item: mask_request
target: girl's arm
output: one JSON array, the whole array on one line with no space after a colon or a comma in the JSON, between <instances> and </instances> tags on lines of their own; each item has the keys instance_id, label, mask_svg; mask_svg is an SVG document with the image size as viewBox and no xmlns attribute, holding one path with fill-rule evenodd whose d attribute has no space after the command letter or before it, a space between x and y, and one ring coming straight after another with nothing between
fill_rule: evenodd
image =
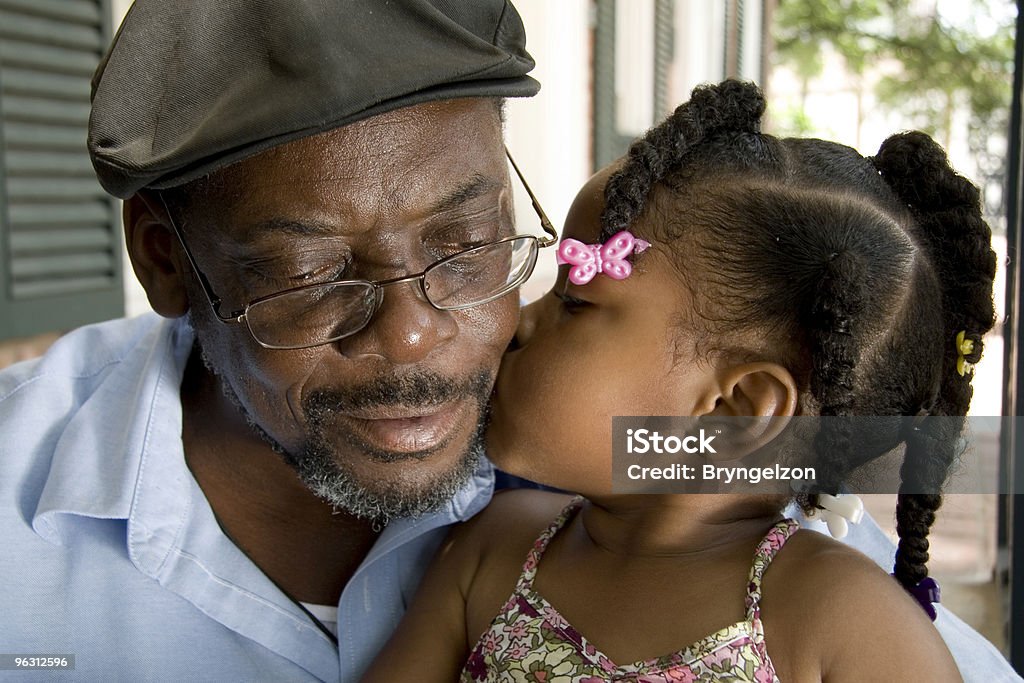
<instances>
[{"instance_id":1,"label":"girl's arm","mask_svg":"<svg viewBox=\"0 0 1024 683\"><path fill-rule=\"evenodd\" d=\"M479 546L471 522L455 526L440 548L425 576L409 608L397 629L362 679L363 683L406 681L449 683L457 680L468 654L466 627L466 597L479 561Z\"/></svg>"},{"instance_id":2,"label":"girl's arm","mask_svg":"<svg viewBox=\"0 0 1024 683\"><path fill-rule=\"evenodd\" d=\"M528 552L537 537L568 503L572 496L535 490L500 491L483 511L467 522L454 528L434 559L410 606L398 628L362 679L363 683L406 681L449 683L458 679L472 647L512 592Z\"/></svg>"},{"instance_id":3,"label":"girl's arm","mask_svg":"<svg viewBox=\"0 0 1024 683\"><path fill-rule=\"evenodd\" d=\"M833 611L832 619L849 622L834 637L831 652L823 664L823 682L836 683L871 680L924 681L961 682L962 678L955 662L937 630L920 605L891 577L876 569L869 559L864 558L863 572L854 571L858 576L836 577L847 589L846 599Z\"/></svg>"},{"instance_id":4,"label":"girl's arm","mask_svg":"<svg viewBox=\"0 0 1024 683\"><path fill-rule=\"evenodd\" d=\"M963 679L938 631L917 602L897 582L861 553L814 532L797 532L766 573L762 614L768 651L778 666L780 680L820 680L831 683L874 680L956 682Z\"/></svg>"}]
</instances>

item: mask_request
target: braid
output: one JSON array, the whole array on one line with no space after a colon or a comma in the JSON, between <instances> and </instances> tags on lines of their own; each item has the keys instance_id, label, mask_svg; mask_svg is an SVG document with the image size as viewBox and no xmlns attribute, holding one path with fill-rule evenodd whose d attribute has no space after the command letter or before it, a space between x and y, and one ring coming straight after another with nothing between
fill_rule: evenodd
<instances>
[{"instance_id":1,"label":"braid","mask_svg":"<svg viewBox=\"0 0 1024 683\"><path fill-rule=\"evenodd\" d=\"M687 152L705 140L724 132L758 133L765 106L763 94L753 85L730 80L716 86L706 85L695 88L689 101L681 105L664 121L631 145L623 166L609 178L605 190L605 207L602 219L602 240L631 225L644 209L649 195L654 186L681 163Z\"/></svg>"},{"instance_id":2,"label":"braid","mask_svg":"<svg viewBox=\"0 0 1024 683\"><path fill-rule=\"evenodd\" d=\"M942 496L933 493L941 488L956 453L956 445L973 392L970 373L961 374L957 367L960 354L955 341L961 331L973 344L973 350L964 359L972 364L982 356L983 336L996 322L991 290L995 272L995 256L991 249L991 232L981 216L979 190L950 168L945 153L930 137L917 131L889 137L883 144L873 161L884 179L909 208L921 233L917 236L923 244L939 278L944 315L941 380L934 405L926 407L932 415L958 417L962 419L926 420L908 435L896 513L899 540L894 573L903 585L911 587L927 576L928 535Z\"/></svg>"},{"instance_id":3,"label":"braid","mask_svg":"<svg viewBox=\"0 0 1024 683\"><path fill-rule=\"evenodd\" d=\"M983 336L995 323L992 289L996 264L991 245L991 232L981 215L979 190L951 169L942 148L924 133L910 132L890 137L883 144L874 160L882 176L911 210L921 231L921 236L941 282L947 343L944 348L942 382L937 403L932 413L940 415L965 415L973 393L972 383L955 372L958 354L953 341L961 330L973 343L974 349L965 359L972 363L980 359L983 346Z\"/></svg>"},{"instance_id":4,"label":"braid","mask_svg":"<svg viewBox=\"0 0 1024 683\"><path fill-rule=\"evenodd\" d=\"M853 251L831 252L819 276L814 279L814 297L809 313L803 322L811 352L810 391L819 406L819 415L831 418L823 421L814 439L814 451L823 471L831 478L820 483L819 490L833 495L837 493L851 447L851 424L848 418L853 414L854 398L854 370L859 353L855 345L857 323L864 306L862 287L864 267Z\"/></svg>"},{"instance_id":5,"label":"braid","mask_svg":"<svg viewBox=\"0 0 1024 683\"><path fill-rule=\"evenodd\" d=\"M633 145L606 185L601 240L639 222L665 249L693 301L678 318L700 353L727 359L764 359L784 365L796 379L803 411L824 417L812 445L823 475L814 492L835 494L850 471L905 443L897 510L898 550L894 573L904 586L912 587L927 576L928 534L942 500L939 491L954 460L972 393L970 378L957 370L980 359L983 335L995 324L991 294L995 263L977 189L951 169L941 148L923 133L905 133L888 139L871 162L849 147L819 140L777 139L759 132L765 98L754 85L728 81L695 89L691 99ZM943 416L902 430L903 417L917 414ZM880 416L887 427L864 427L855 416ZM974 345L962 357L955 341L959 332ZM643 215L652 202L658 210Z\"/></svg>"}]
</instances>

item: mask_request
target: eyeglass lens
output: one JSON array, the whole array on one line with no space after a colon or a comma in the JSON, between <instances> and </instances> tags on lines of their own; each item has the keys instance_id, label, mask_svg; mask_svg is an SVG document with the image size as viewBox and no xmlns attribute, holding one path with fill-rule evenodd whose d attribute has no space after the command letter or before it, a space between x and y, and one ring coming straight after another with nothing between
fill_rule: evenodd
<instances>
[{"instance_id":1,"label":"eyeglass lens","mask_svg":"<svg viewBox=\"0 0 1024 683\"><path fill-rule=\"evenodd\" d=\"M382 285L365 282L346 282L307 287L282 293L251 303L246 312L246 320L252 334L260 343L273 348L301 348L334 341L355 333L367 325L382 301ZM537 238L530 236L521 236L461 252L431 265L420 277L422 290L429 302L439 310L458 310L493 301L518 286L529 277L536 262Z\"/></svg>"}]
</instances>

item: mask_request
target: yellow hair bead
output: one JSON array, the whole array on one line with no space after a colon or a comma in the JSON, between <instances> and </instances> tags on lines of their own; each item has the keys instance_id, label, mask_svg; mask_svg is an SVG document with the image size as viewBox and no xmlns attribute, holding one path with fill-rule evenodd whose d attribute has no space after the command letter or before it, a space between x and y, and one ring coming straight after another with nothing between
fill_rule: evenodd
<instances>
[{"instance_id":1,"label":"yellow hair bead","mask_svg":"<svg viewBox=\"0 0 1024 683\"><path fill-rule=\"evenodd\" d=\"M968 372L972 372L974 367L972 363L967 362L965 356L974 352L974 341L966 338L966 331L961 331L957 334L955 344L958 356L956 364L956 368L959 375L963 376Z\"/></svg>"},{"instance_id":2,"label":"yellow hair bead","mask_svg":"<svg viewBox=\"0 0 1024 683\"><path fill-rule=\"evenodd\" d=\"M965 330L958 333L956 340L956 344L960 355L968 355L972 353L974 349L974 342L970 339L965 339Z\"/></svg>"}]
</instances>

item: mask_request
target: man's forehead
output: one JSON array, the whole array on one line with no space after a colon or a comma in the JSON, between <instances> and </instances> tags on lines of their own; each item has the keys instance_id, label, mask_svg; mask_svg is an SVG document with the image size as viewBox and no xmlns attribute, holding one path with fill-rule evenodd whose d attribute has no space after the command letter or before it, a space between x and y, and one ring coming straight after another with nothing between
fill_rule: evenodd
<instances>
[{"instance_id":1,"label":"man's forehead","mask_svg":"<svg viewBox=\"0 0 1024 683\"><path fill-rule=\"evenodd\" d=\"M338 234L361 232L376 224L380 228L412 225L449 212L478 209L507 187L508 178L497 108L484 100L469 100L423 105L389 113L342 128L282 145L226 167L187 187L187 203L200 214L203 225L229 231L237 240L248 241L273 233ZM282 225L296 229L281 230Z\"/></svg>"},{"instance_id":2,"label":"man's forehead","mask_svg":"<svg viewBox=\"0 0 1024 683\"><path fill-rule=\"evenodd\" d=\"M208 188L229 196L270 191L279 186L302 188L372 182L405 185L424 175L447 171L451 175L503 172L504 164L500 122L495 106L484 100L457 100L419 105L383 114L324 133L283 144L214 172L209 178Z\"/></svg>"}]
</instances>

